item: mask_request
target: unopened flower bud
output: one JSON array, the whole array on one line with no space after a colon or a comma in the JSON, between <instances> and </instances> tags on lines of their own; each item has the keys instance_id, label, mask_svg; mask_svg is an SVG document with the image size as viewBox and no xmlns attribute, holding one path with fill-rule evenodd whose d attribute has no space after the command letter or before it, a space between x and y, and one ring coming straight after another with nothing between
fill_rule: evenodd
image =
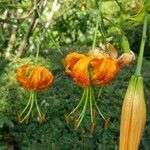
<instances>
[{"instance_id":1,"label":"unopened flower bud","mask_svg":"<svg viewBox=\"0 0 150 150\"><path fill-rule=\"evenodd\" d=\"M131 51L129 52L123 53L117 60L120 67L130 64L131 62L135 60L135 56L133 52Z\"/></svg>"},{"instance_id":2,"label":"unopened flower bud","mask_svg":"<svg viewBox=\"0 0 150 150\"><path fill-rule=\"evenodd\" d=\"M120 135L120 145L119 150L138 150L139 145L141 140L145 125L146 119L146 107L144 97L143 83L143 79L142 77L132 76L131 80L130 80L128 88L126 92L122 108L121 120Z\"/></svg>"}]
</instances>

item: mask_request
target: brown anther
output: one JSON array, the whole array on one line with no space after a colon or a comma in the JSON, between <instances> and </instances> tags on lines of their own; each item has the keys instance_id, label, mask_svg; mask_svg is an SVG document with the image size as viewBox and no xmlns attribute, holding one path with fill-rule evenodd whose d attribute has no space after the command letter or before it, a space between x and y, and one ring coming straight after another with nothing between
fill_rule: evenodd
<instances>
[{"instance_id":1,"label":"brown anther","mask_svg":"<svg viewBox=\"0 0 150 150\"><path fill-rule=\"evenodd\" d=\"M44 113L42 113L41 118L42 118L42 122L45 122L46 118L46 114Z\"/></svg>"},{"instance_id":2,"label":"brown anther","mask_svg":"<svg viewBox=\"0 0 150 150\"><path fill-rule=\"evenodd\" d=\"M110 122L110 118L106 118L108 119L105 119L104 128L107 129L108 129Z\"/></svg>"},{"instance_id":3,"label":"brown anther","mask_svg":"<svg viewBox=\"0 0 150 150\"><path fill-rule=\"evenodd\" d=\"M18 115L18 123L21 124L22 122L22 115Z\"/></svg>"},{"instance_id":4,"label":"brown anther","mask_svg":"<svg viewBox=\"0 0 150 150\"><path fill-rule=\"evenodd\" d=\"M64 118L67 124L69 124L70 120L70 116L66 114L65 113Z\"/></svg>"},{"instance_id":5,"label":"brown anther","mask_svg":"<svg viewBox=\"0 0 150 150\"><path fill-rule=\"evenodd\" d=\"M82 135L85 134L86 130L85 132L85 128L82 128Z\"/></svg>"},{"instance_id":6,"label":"brown anther","mask_svg":"<svg viewBox=\"0 0 150 150\"><path fill-rule=\"evenodd\" d=\"M26 125L28 125L30 121L30 114L26 119Z\"/></svg>"},{"instance_id":7,"label":"brown anther","mask_svg":"<svg viewBox=\"0 0 150 150\"><path fill-rule=\"evenodd\" d=\"M35 115L33 111L31 112L31 116L33 119Z\"/></svg>"},{"instance_id":8,"label":"brown anther","mask_svg":"<svg viewBox=\"0 0 150 150\"><path fill-rule=\"evenodd\" d=\"M96 112L95 107L92 111L92 113L94 121L95 121L96 117Z\"/></svg>"},{"instance_id":9,"label":"brown anther","mask_svg":"<svg viewBox=\"0 0 150 150\"><path fill-rule=\"evenodd\" d=\"M90 132L92 135L95 131L96 127L96 122L92 123L91 127Z\"/></svg>"},{"instance_id":10,"label":"brown anther","mask_svg":"<svg viewBox=\"0 0 150 150\"><path fill-rule=\"evenodd\" d=\"M78 116L77 115L77 111L74 111L73 114L74 117Z\"/></svg>"},{"instance_id":11,"label":"brown anther","mask_svg":"<svg viewBox=\"0 0 150 150\"><path fill-rule=\"evenodd\" d=\"M79 121L77 120L75 120L73 125L74 129L77 129Z\"/></svg>"},{"instance_id":12,"label":"brown anther","mask_svg":"<svg viewBox=\"0 0 150 150\"><path fill-rule=\"evenodd\" d=\"M40 115L39 118L39 122L42 123L43 123L42 115Z\"/></svg>"}]
</instances>

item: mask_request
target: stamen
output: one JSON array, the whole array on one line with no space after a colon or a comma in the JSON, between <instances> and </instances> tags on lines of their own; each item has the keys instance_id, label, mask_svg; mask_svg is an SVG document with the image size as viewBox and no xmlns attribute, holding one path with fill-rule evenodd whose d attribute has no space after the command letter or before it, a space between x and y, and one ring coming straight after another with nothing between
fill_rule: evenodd
<instances>
[{"instance_id":1,"label":"stamen","mask_svg":"<svg viewBox=\"0 0 150 150\"><path fill-rule=\"evenodd\" d=\"M32 96L30 106L30 108L28 112L22 120L21 123L28 117L29 117L30 114L32 110L34 102L34 93L32 91Z\"/></svg>"},{"instance_id":2,"label":"stamen","mask_svg":"<svg viewBox=\"0 0 150 150\"><path fill-rule=\"evenodd\" d=\"M93 118L94 123L96 120L96 112L95 107L92 112Z\"/></svg>"},{"instance_id":3,"label":"stamen","mask_svg":"<svg viewBox=\"0 0 150 150\"><path fill-rule=\"evenodd\" d=\"M78 126L79 121L77 120L75 120L73 125L75 130L76 128L77 130Z\"/></svg>"},{"instance_id":4,"label":"stamen","mask_svg":"<svg viewBox=\"0 0 150 150\"><path fill-rule=\"evenodd\" d=\"M82 102L83 102L86 95L86 88L84 88L84 89L81 100L80 101L76 107L69 115L73 114L82 104Z\"/></svg>"},{"instance_id":5,"label":"stamen","mask_svg":"<svg viewBox=\"0 0 150 150\"><path fill-rule=\"evenodd\" d=\"M110 118L106 118L108 119L105 119L104 128L107 129L108 129L110 121Z\"/></svg>"},{"instance_id":6,"label":"stamen","mask_svg":"<svg viewBox=\"0 0 150 150\"><path fill-rule=\"evenodd\" d=\"M86 111L88 99L89 92L89 88L86 88L86 97L84 106L82 111L78 119L79 121L78 126L77 124L77 129L79 127L84 117Z\"/></svg>"},{"instance_id":7,"label":"stamen","mask_svg":"<svg viewBox=\"0 0 150 150\"><path fill-rule=\"evenodd\" d=\"M94 92L91 88L92 92L92 95L94 103L98 112L103 119L106 120L104 116L101 112L96 102L94 95Z\"/></svg>"},{"instance_id":8,"label":"stamen","mask_svg":"<svg viewBox=\"0 0 150 150\"><path fill-rule=\"evenodd\" d=\"M26 125L28 125L30 120L30 114L26 119Z\"/></svg>"},{"instance_id":9,"label":"stamen","mask_svg":"<svg viewBox=\"0 0 150 150\"><path fill-rule=\"evenodd\" d=\"M22 120L22 116L20 115L18 115L18 123L21 124Z\"/></svg>"},{"instance_id":10,"label":"stamen","mask_svg":"<svg viewBox=\"0 0 150 150\"><path fill-rule=\"evenodd\" d=\"M91 121L93 125L93 106L92 93L91 86L90 89L90 107L91 117Z\"/></svg>"},{"instance_id":11,"label":"stamen","mask_svg":"<svg viewBox=\"0 0 150 150\"><path fill-rule=\"evenodd\" d=\"M77 111L74 111L73 114L74 117L77 117Z\"/></svg>"},{"instance_id":12,"label":"stamen","mask_svg":"<svg viewBox=\"0 0 150 150\"><path fill-rule=\"evenodd\" d=\"M66 114L65 113L64 118L67 124L69 124L70 120L70 116Z\"/></svg>"},{"instance_id":13,"label":"stamen","mask_svg":"<svg viewBox=\"0 0 150 150\"><path fill-rule=\"evenodd\" d=\"M95 122L91 125L91 130L90 132L92 135L95 131L96 127L96 122Z\"/></svg>"},{"instance_id":14,"label":"stamen","mask_svg":"<svg viewBox=\"0 0 150 150\"><path fill-rule=\"evenodd\" d=\"M34 118L34 114L35 115L33 111L31 113L31 117Z\"/></svg>"},{"instance_id":15,"label":"stamen","mask_svg":"<svg viewBox=\"0 0 150 150\"><path fill-rule=\"evenodd\" d=\"M42 121L45 122L46 118L46 114L44 113L42 113Z\"/></svg>"}]
</instances>

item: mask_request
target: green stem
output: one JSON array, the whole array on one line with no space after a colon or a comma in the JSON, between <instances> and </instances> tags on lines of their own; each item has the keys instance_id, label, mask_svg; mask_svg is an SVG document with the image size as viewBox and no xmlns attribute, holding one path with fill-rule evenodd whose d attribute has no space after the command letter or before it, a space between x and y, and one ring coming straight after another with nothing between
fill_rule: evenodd
<instances>
[{"instance_id":1,"label":"green stem","mask_svg":"<svg viewBox=\"0 0 150 150\"><path fill-rule=\"evenodd\" d=\"M63 52L61 51L60 47L55 41L53 38L53 35L52 37L51 32L49 35L52 42L55 46L62 56L63 56Z\"/></svg>"},{"instance_id":2,"label":"green stem","mask_svg":"<svg viewBox=\"0 0 150 150\"><path fill-rule=\"evenodd\" d=\"M41 44L43 41L45 34L45 29L43 27L43 30L41 34L39 42L37 44L37 49L35 61L35 64L37 64L39 55L40 48Z\"/></svg>"},{"instance_id":3,"label":"green stem","mask_svg":"<svg viewBox=\"0 0 150 150\"><path fill-rule=\"evenodd\" d=\"M93 105L92 107L93 102L92 95L92 90L90 86L90 107L91 117L91 121L93 125Z\"/></svg>"},{"instance_id":4,"label":"green stem","mask_svg":"<svg viewBox=\"0 0 150 150\"><path fill-rule=\"evenodd\" d=\"M86 93L86 97L84 106L82 111L78 119L79 121L79 122L77 126L77 129L79 127L84 117L86 111L87 105L88 100L89 88L87 88Z\"/></svg>"},{"instance_id":5,"label":"green stem","mask_svg":"<svg viewBox=\"0 0 150 150\"><path fill-rule=\"evenodd\" d=\"M135 74L137 76L141 76L141 72L143 57L144 51L146 39L147 24L148 20L148 14L146 13L145 15L143 29L142 38L141 42L139 55L136 69Z\"/></svg>"},{"instance_id":6,"label":"green stem","mask_svg":"<svg viewBox=\"0 0 150 150\"><path fill-rule=\"evenodd\" d=\"M119 0L115 0L117 4L122 12L125 12L125 10L120 2L117 1Z\"/></svg>"},{"instance_id":7,"label":"green stem","mask_svg":"<svg viewBox=\"0 0 150 150\"><path fill-rule=\"evenodd\" d=\"M76 111L81 105L86 95L86 93L87 89L85 88L83 92L82 97L80 101L76 107L76 108L72 110L74 111L71 111L69 115L70 115Z\"/></svg>"},{"instance_id":8,"label":"green stem","mask_svg":"<svg viewBox=\"0 0 150 150\"><path fill-rule=\"evenodd\" d=\"M92 51L92 55L94 53L95 45L96 45L96 41L98 29L100 18L100 13L101 12L98 12L97 20L95 30L95 32L93 40ZM100 11L101 6L99 4L99 10Z\"/></svg>"},{"instance_id":9,"label":"green stem","mask_svg":"<svg viewBox=\"0 0 150 150\"><path fill-rule=\"evenodd\" d=\"M25 117L21 120L21 124L27 117L29 117L30 114L32 110L34 102L34 93L32 93L31 103L30 104L30 108L28 112Z\"/></svg>"},{"instance_id":10,"label":"green stem","mask_svg":"<svg viewBox=\"0 0 150 150\"><path fill-rule=\"evenodd\" d=\"M106 34L104 22L104 19L102 11L102 0L100 2L99 8L100 6L100 18L101 22L100 23L100 30L102 37L105 47L105 50L107 50L107 45Z\"/></svg>"}]
</instances>

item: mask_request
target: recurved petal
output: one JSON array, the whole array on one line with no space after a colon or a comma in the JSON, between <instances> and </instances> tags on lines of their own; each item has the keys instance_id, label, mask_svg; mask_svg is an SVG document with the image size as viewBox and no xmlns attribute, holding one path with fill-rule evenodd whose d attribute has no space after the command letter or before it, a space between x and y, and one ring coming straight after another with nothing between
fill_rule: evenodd
<instances>
[{"instance_id":1,"label":"recurved petal","mask_svg":"<svg viewBox=\"0 0 150 150\"><path fill-rule=\"evenodd\" d=\"M131 51L128 53L123 53L117 60L119 66L121 67L129 64L133 61L135 60L135 56L133 52Z\"/></svg>"},{"instance_id":2,"label":"recurved petal","mask_svg":"<svg viewBox=\"0 0 150 150\"><path fill-rule=\"evenodd\" d=\"M100 66L102 63L104 59L104 57L98 58L100 57L94 57L91 62L92 72L92 79L94 77L95 78L99 71Z\"/></svg>"},{"instance_id":3,"label":"recurved petal","mask_svg":"<svg viewBox=\"0 0 150 150\"><path fill-rule=\"evenodd\" d=\"M72 76L72 70L74 65L81 59L87 56L85 56L85 55L77 53L78 52L75 52L68 54L66 58L65 59L65 65L66 65L65 69L66 73L67 73Z\"/></svg>"},{"instance_id":4,"label":"recurved petal","mask_svg":"<svg viewBox=\"0 0 150 150\"><path fill-rule=\"evenodd\" d=\"M17 72L16 74L16 78L17 82L21 83L25 88L27 85L28 80L31 74L33 67L32 65L24 64Z\"/></svg>"},{"instance_id":5,"label":"recurved petal","mask_svg":"<svg viewBox=\"0 0 150 150\"><path fill-rule=\"evenodd\" d=\"M95 65L92 66L93 70L92 77L92 81L97 85L104 85L111 82L115 77L118 72L119 68L119 67L115 59L109 58L104 58L100 60L98 60L100 61L96 60Z\"/></svg>"},{"instance_id":6,"label":"recurved petal","mask_svg":"<svg viewBox=\"0 0 150 150\"><path fill-rule=\"evenodd\" d=\"M84 87L88 87L90 84L89 69L88 71L89 64L91 60L91 58L89 57L85 57L81 59L74 65L72 72L73 73L73 77L76 83Z\"/></svg>"},{"instance_id":7,"label":"recurved petal","mask_svg":"<svg viewBox=\"0 0 150 150\"><path fill-rule=\"evenodd\" d=\"M28 83L28 87L29 89L40 90L48 88L52 82L54 78L53 74L50 72L44 67L40 66L36 66L33 71L30 77L30 81Z\"/></svg>"},{"instance_id":8,"label":"recurved petal","mask_svg":"<svg viewBox=\"0 0 150 150\"><path fill-rule=\"evenodd\" d=\"M37 89L41 78L41 74L42 68L38 67L35 67L34 70L33 70L29 80L30 80L28 83L28 88L31 89L36 90Z\"/></svg>"},{"instance_id":9,"label":"recurved petal","mask_svg":"<svg viewBox=\"0 0 150 150\"><path fill-rule=\"evenodd\" d=\"M116 59L118 56L117 50L116 49L112 44L108 43L107 46L108 51L111 58Z\"/></svg>"},{"instance_id":10,"label":"recurved petal","mask_svg":"<svg viewBox=\"0 0 150 150\"><path fill-rule=\"evenodd\" d=\"M25 75L25 71L28 66L26 63L25 65L24 65L18 70L16 74L16 78L17 82L22 83L24 80Z\"/></svg>"},{"instance_id":11,"label":"recurved petal","mask_svg":"<svg viewBox=\"0 0 150 150\"><path fill-rule=\"evenodd\" d=\"M48 71L49 70L43 67L41 68L43 68L41 72L41 77L38 87L38 89L47 89L52 83L54 79L54 77L52 73Z\"/></svg>"}]
</instances>

